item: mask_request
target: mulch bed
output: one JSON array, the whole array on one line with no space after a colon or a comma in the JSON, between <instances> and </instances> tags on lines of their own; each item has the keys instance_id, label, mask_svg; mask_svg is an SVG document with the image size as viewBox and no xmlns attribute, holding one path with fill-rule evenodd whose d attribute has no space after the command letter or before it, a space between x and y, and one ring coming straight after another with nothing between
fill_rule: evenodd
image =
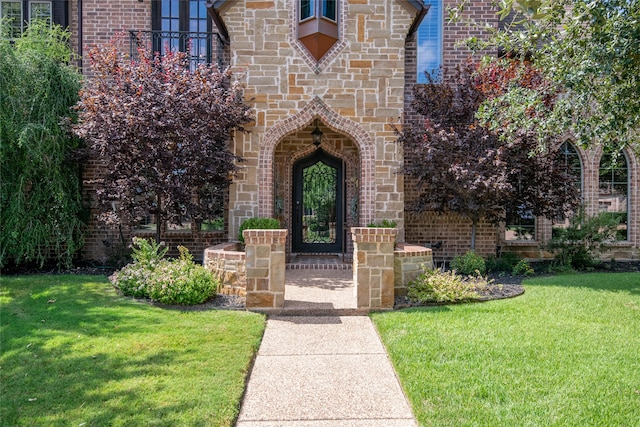
<instances>
[{"instance_id":1,"label":"mulch bed","mask_svg":"<svg viewBox=\"0 0 640 427\"><path fill-rule=\"evenodd\" d=\"M521 284L526 277L522 276L492 275L488 277L494 281L481 292L481 299L472 302L481 302L516 297L526 292ZM100 275L109 276L118 269L102 266L80 265L67 270L63 270L50 266L39 268L31 266L21 266L2 269L2 275L11 275L48 274L52 275L61 274ZM236 309L244 309L245 298L236 296L224 295L219 295L202 304L194 306L166 306L147 301L151 304L169 308L184 310ZM600 272L640 272L640 260L630 262L604 262L592 271ZM394 309L425 306L432 306L445 305L451 303L430 303L426 304L414 303L406 297L396 297Z\"/></svg>"},{"instance_id":2,"label":"mulch bed","mask_svg":"<svg viewBox=\"0 0 640 427\"><path fill-rule=\"evenodd\" d=\"M394 309L398 309L415 307L434 306L476 302L481 302L516 297L523 294L525 290L521 283L525 276L498 276L489 278L494 280L489 286L478 292L480 296L478 300L453 303L419 303L411 301L407 296L395 297Z\"/></svg>"}]
</instances>

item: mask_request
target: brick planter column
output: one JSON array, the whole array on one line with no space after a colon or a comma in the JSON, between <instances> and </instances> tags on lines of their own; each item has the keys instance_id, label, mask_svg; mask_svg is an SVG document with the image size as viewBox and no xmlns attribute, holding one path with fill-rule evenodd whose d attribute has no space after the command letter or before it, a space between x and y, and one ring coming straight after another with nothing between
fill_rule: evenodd
<instances>
[{"instance_id":1,"label":"brick planter column","mask_svg":"<svg viewBox=\"0 0 640 427\"><path fill-rule=\"evenodd\" d=\"M353 276L356 288L358 308L385 309L393 309L394 301L394 246L397 232L396 228L377 228L353 227L351 231L354 244Z\"/></svg>"},{"instance_id":2,"label":"brick planter column","mask_svg":"<svg viewBox=\"0 0 640 427\"><path fill-rule=\"evenodd\" d=\"M247 287L246 292L246 305L247 309L256 308L268 309L273 308L284 308L285 278L285 254L287 230L244 230L243 235L245 242Z\"/></svg>"}]
</instances>

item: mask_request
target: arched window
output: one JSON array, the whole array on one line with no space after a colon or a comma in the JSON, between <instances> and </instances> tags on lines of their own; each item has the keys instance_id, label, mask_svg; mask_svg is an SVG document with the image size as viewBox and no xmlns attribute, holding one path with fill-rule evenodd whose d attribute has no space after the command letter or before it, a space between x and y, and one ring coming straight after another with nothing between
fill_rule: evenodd
<instances>
[{"instance_id":1,"label":"arched window","mask_svg":"<svg viewBox=\"0 0 640 427\"><path fill-rule=\"evenodd\" d=\"M558 185L574 186L581 195L582 191L582 165L580 156L574 145L566 140L560 147L556 160L563 168L565 173L572 178L567 182ZM566 212L564 216L554 219L552 225L554 229L561 228L565 228L569 226L569 219L576 212Z\"/></svg>"},{"instance_id":2,"label":"arched window","mask_svg":"<svg viewBox=\"0 0 640 427\"><path fill-rule=\"evenodd\" d=\"M624 241L628 240L628 224L629 182L629 174L627 158L623 152L613 153L609 153L605 152L602 156L599 169L599 182L598 207L600 212L607 212L619 220L618 230L616 240L620 241Z\"/></svg>"},{"instance_id":3,"label":"arched window","mask_svg":"<svg viewBox=\"0 0 640 427\"><path fill-rule=\"evenodd\" d=\"M429 10L418 28L417 37L417 83L426 83L427 79L425 71L430 73L433 77L437 77L439 71L442 64L443 42L443 31L442 0L424 0L425 5L429 6Z\"/></svg>"}]
</instances>

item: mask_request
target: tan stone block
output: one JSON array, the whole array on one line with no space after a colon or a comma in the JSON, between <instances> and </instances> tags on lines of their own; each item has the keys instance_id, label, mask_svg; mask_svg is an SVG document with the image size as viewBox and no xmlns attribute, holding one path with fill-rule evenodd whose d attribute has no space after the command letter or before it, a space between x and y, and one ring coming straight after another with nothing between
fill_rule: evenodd
<instances>
[{"instance_id":1,"label":"tan stone block","mask_svg":"<svg viewBox=\"0 0 640 427\"><path fill-rule=\"evenodd\" d=\"M270 246L264 245L258 245L256 249L256 257L259 259L269 259L271 253L271 249Z\"/></svg>"},{"instance_id":2,"label":"tan stone block","mask_svg":"<svg viewBox=\"0 0 640 427\"><path fill-rule=\"evenodd\" d=\"M274 294L267 292L262 293L254 292L246 292L246 299L245 303L247 308L272 308L274 305Z\"/></svg>"},{"instance_id":3,"label":"tan stone block","mask_svg":"<svg viewBox=\"0 0 640 427\"><path fill-rule=\"evenodd\" d=\"M395 300L393 293L392 295L382 295L379 307L382 308L389 308L389 309L393 308Z\"/></svg>"},{"instance_id":4,"label":"tan stone block","mask_svg":"<svg viewBox=\"0 0 640 427\"><path fill-rule=\"evenodd\" d=\"M284 308L285 298L284 292L281 293L275 293L274 296L273 307L276 308Z\"/></svg>"},{"instance_id":5,"label":"tan stone block","mask_svg":"<svg viewBox=\"0 0 640 427\"><path fill-rule=\"evenodd\" d=\"M370 290L367 284L357 284L357 308L366 308L370 307Z\"/></svg>"},{"instance_id":6,"label":"tan stone block","mask_svg":"<svg viewBox=\"0 0 640 427\"><path fill-rule=\"evenodd\" d=\"M267 278L269 273L269 269L267 268L247 268L247 279L266 278Z\"/></svg>"},{"instance_id":7,"label":"tan stone block","mask_svg":"<svg viewBox=\"0 0 640 427\"><path fill-rule=\"evenodd\" d=\"M246 4L246 8L249 9L269 9L274 7L274 2L272 1L247 1Z\"/></svg>"},{"instance_id":8,"label":"tan stone block","mask_svg":"<svg viewBox=\"0 0 640 427\"><path fill-rule=\"evenodd\" d=\"M352 68L360 68L371 69L372 65L372 61L362 60L352 60L350 61L349 62L349 66ZM388 72L388 69L384 71Z\"/></svg>"},{"instance_id":9,"label":"tan stone block","mask_svg":"<svg viewBox=\"0 0 640 427\"><path fill-rule=\"evenodd\" d=\"M255 279L255 290L260 291L266 291L270 290L269 287L269 283L270 283L268 278L257 278L259 279Z\"/></svg>"}]
</instances>

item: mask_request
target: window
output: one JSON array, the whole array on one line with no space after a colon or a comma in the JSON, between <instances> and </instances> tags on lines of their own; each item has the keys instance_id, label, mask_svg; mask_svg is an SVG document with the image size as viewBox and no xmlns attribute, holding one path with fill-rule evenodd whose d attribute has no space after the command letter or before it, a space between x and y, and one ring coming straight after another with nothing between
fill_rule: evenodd
<instances>
[{"instance_id":1,"label":"window","mask_svg":"<svg viewBox=\"0 0 640 427\"><path fill-rule=\"evenodd\" d=\"M429 10L418 28L417 41L417 83L427 83L427 78L424 72L429 72L436 80L442 64L443 42L443 31L442 0L424 0L425 5L430 6Z\"/></svg>"},{"instance_id":2,"label":"window","mask_svg":"<svg viewBox=\"0 0 640 427\"><path fill-rule=\"evenodd\" d=\"M11 38L18 37L21 35L23 22L22 13L22 6L20 1L0 1L0 17L2 18L3 36L6 31L6 35ZM7 29L3 28L6 24Z\"/></svg>"},{"instance_id":3,"label":"window","mask_svg":"<svg viewBox=\"0 0 640 427\"><path fill-rule=\"evenodd\" d=\"M505 229L505 241L531 241L535 240L536 224L536 220L534 215L528 210L524 210L519 208L514 212L508 212L507 215Z\"/></svg>"},{"instance_id":4,"label":"window","mask_svg":"<svg viewBox=\"0 0 640 427\"><path fill-rule=\"evenodd\" d=\"M6 32L6 35L11 38L19 37L24 30L25 22L30 22L36 20L44 20L51 23L53 18L52 3L49 1L12 1L0 0L0 17L2 20L2 25L8 28L2 28L3 33Z\"/></svg>"},{"instance_id":5,"label":"window","mask_svg":"<svg viewBox=\"0 0 640 427\"><path fill-rule=\"evenodd\" d=\"M336 13L336 1L338 0L327 0L322 2L322 17L335 21L337 16Z\"/></svg>"},{"instance_id":6,"label":"window","mask_svg":"<svg viewBox=\"0 0 640 427\"><path fill-rule=\"evenodd\" d=\"M571 186L575 186L580 194L582 191L582 165L580 157L574 145L569 142L564 142L560 148L558 153L557 162L561 164L565 172L573 178L569 181L558 185ZM555 229L560 228L567 228L569 225L569 219L575 212L566 212L563 217L555 218L552 223L552 227Z\"/></svg>"},{"instance_id":7,"label":"window","mask_svg":"<svg viewBox=\"0 0 640 427\"><path fill-rule=\"evenodd\" d=\"M300 0L299 5L298 39L318 62L328 52L338 40L338 0Z\"/></svg>"},{"instance_id":8,"label":"window","mask_svg":"<svg viewBox=\"0 0 640 427\"><path fill-rule=\"evenodd\" d=\"M213 58L212 22L208 15L205 0L162 0L157 2L152 2L153 50L162 54L167 49L186 52L190 53L190 62L193 66L199 63L210 63Z\"/></svg>"},{"instance_id":9,"label":"window","mask_svg":"<svg viewBox=\"0 0 640 427\"><path fill-rule=\"evenodd\" d=\"M599 174L599 187L598 204L600 212L608 212L620 221L616 238L619 242L628 240L628 207L629 181L628 164L624 153L619 153L604 153L600 161Z\"/></svg>"},{"instance_id":10,"label":"window","mask_svg":"<svg viewBox=\"0 0 640 427\"><path fill-rule=\"evenodd\" d=\"M303 21L313 16L314 16L314 0L303 0L301 1L300 10L300 21Z\"/></svg>"}]
</instances>

